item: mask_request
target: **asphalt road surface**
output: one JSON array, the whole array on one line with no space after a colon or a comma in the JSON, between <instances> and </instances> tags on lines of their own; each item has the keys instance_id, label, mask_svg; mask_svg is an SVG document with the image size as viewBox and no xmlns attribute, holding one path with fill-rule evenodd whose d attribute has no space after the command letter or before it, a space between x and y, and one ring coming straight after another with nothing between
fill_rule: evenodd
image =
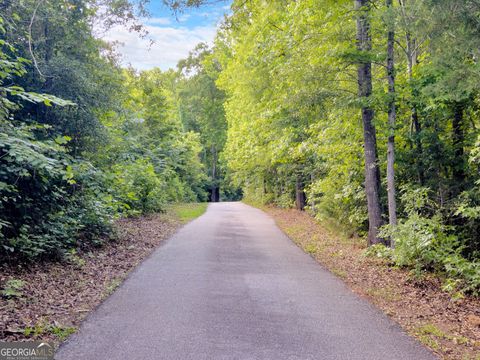
<instances>
[{"instance_id":1,"label":"asphalt road surface","mask_svg":"<svg viewBox=\"0 0 480 360\"><path fill-rule=\"evenodd\" d=\"M409 360L436 359L433 355L372 306L352 293L341 281L325 270L289 240L265 213L241 203L217 203L209 206L205 214L184 227L137 268L119 289L88 317L77 334L73 335L58 351L55 359L90 360L204 359L275 360L350 359Z\"/></svg>"}]
</instances>

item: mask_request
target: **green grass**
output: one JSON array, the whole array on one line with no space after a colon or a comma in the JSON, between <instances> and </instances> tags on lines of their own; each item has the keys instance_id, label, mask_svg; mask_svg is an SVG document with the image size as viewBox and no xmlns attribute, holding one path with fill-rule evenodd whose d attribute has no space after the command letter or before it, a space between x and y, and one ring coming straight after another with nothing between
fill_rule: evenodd
<instances>
[{"instance_id":1,"label":"green grass","mask_svg":"<svg viewBox=\"0 0 480 360\"><path fill-rule=\"evenodd\" d=\"M446 333L433 324L426 324L417 328L415 331L418 337L421 342L435 350L441 349L441 344L440 340L448 340L457 344L469 344L473 345L476 343L474 341L466 337L462 336L457 336Z\"/></svg>"},{"instance_id":2,"label":"green grass","mask_svg":"<svg viewBox=\"0 0 480 360\"><path fill-rule=\"evenodd\" d=\"M33 338L37 338L42 335L51 334L55 335L59 340L63 341L68 338L71 334L75 333L77 329L74 327L62 326L56 323L54 324L48 324L43 320L38 321L33 327L29 327L25 328L23 332L26 337Z\"/></svg>"},{"instance_id":3,"label":"green grass","mask_svg":"<svg viewBox=\"0 0 480 360\"><path fill-rule=\"evenodd\" d=\"M202 215L206 211L208 204L206 203L180 203L178 204L174 204L170 205L168 211L174 214L182 223L186 223Z\"/></svg>"}]
</instances>

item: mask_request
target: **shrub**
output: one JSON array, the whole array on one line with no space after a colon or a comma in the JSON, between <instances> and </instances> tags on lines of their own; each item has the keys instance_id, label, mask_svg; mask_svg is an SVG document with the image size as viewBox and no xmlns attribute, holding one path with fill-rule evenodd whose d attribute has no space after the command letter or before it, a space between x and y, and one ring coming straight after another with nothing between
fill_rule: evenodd
<instances>
[{"instance_id":1,"label":"shrub","mask_svg":"<svg viewBox=\"0 0 480 360\"><path fill-rule=\"evenodd\" d=\"M101 190L102 184L98 183L95 169L89 163L76 161L67 154L63 145L69 138L60 137L55 140L36 140L35 132L42 131L46 128L39 125L17 125L2 123L2 132L0 138L0 257L32 258L43 257L62 256L68 248L100 241L101 237L109 232L113 211L108 204L102 201ZM85 173L85 168L90 168L89 172Z\"/></svg>"},{"instance_id":2,"label":"shrub","mask_svg":"<svg viewBox=\"0 0 480 360\"><path fill-rule=\"evenodd\" d=\"M116 199L122 204L123 212L129 215L134 215L142 213L148 213L164 210L167 199L165 182L157 175L151 162L145 159L140 159L127 163L115 164L112 168L113 175L112 180L113 181L112 188Z\"/></svg>"},{"instance_id":3,"label":"shrub","mask_svg":"<svg viewBox=\"0 0 480 360\"><path fill-rule=\"evenodd\" d=\"M5 284L2 290L0 290L0 294L4 297L6 298L10 298L21 297L22 295L22 291L25 285L26 285L25 281L24 281L20 279L16 279L12 278L14 279L9 279Z\"/></svg>"},{"instance_id":4,"label":"shrub","mask_svg":"<svg viewBox=\"0 0 480 360\"><path fill-rule=\"evenodd\" d=\"M385 226L381 232L381 236L394 240L395 247L393 252L392 259L396 265L415 269L418 274L425 270L431 270L444 275L450 284L455 283L456 290L478 293L480 289L480 261L470 261L462 256L463 247L455 233L455 227L444 225L444 220L438 212L434 212L428 197L429 190L425 188L412 189L404 187L402 200L408 216L395 227Z\"/></svg>"},{"instance_id":5,"label":"shrub","mask_svg":"<svg viewBox=\"0 0 480 360\"><path fill-rule=\"evenodd\" d=\"M281 208L292 208L295 206L295 202L292 198L292 196L290 192L284 192L275 198L274 203L277 206Z\"/></svg>"}]
</instances>

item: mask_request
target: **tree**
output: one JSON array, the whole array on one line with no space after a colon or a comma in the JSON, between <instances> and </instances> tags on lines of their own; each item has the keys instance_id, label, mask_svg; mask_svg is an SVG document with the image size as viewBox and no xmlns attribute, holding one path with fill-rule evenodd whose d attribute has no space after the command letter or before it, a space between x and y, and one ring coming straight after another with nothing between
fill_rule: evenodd
<instances>
[{"instance_id":1,"label":"tree","mask_svg":"<svg viewBox=\"0 0 480 360\"><path fill-rule=\"evenodd\" d=\"M395 61L394 57L395 45L395 19L391 18L393 6L393 0L386 0L386 6L389 18L387 20L387 66L388 88L388 118L389 132L388 139L387 162L387 186L388 198L389 224L393 226L397 225L396 189L395 186L395 172L394 168L395 164L395 138L396 116L396 105L395 76Z\"/></svg>"},{"instance_id":2,"label":"tree","mask_svg":"<svg viewBox=\"0 0 480 360\"><path fill-rule=\"evenodd\" d=\"M2 2L0 18L0 120L0 255L2 260L57 259L65 257L72 248L100 245L111 235L113 220L120 216L130 216L164 210L167 202L204 200L206 179L199 154L202 148L198 134L184 130L177 112L176 86L177 75L174 71L162 72L157 69L140 73L122 70L118 65L109 45L94 37L93 23L100 20L107 27L116 24L129 25L133 15L134 4L126 0L33 1L24 0L16 2Z\"/></svg>"},{"instance_id":3,"label":"tree","mask_svg":"<svg viewBox=\"0 0 480 360\"><path fill-rule=\"evenodd\" d=\"M374 116L374 111L369 103L372 95L372 66L370 58L370 52L372 48L370 29L370 4L369 0L355 0L355 9L357 13L357 49L359 53L360 60L358 66L358 75L359 95L362 102L362 110L361 108L364 137L365 169L365 187L367 199L369 222L369 229L368 240L369 244L374 244L382 241L378 236L379 229L382 224L382 215L380 201L380 180L378 162L376 136L376 130L373 122Z\"/></svg>"},{"instance_id":4,"label":"tree","mask_svg":"<svg viewBox=\"0 0 480 360\"><path fill-rule=\"evenodd\" d=\"M190 54L188 58L179 63L179 80L178 91L180 116L185 128L199 133L204 149L202 157L210 180L209 197L212 202L220 201L221 180L223 176L220 159L224 147L227 127L223 105L225 96L223 91L216 86L215 82L221 70L212 50L204 44L200 44Z\"/></svg>"}]
</instances>

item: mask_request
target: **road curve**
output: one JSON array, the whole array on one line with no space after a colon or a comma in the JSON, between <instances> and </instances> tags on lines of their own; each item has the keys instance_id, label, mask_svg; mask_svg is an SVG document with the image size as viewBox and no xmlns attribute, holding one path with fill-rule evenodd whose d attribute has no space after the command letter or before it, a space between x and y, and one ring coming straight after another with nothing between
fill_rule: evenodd
<instances>
[{"instance_id":1,"label":"road curve","mask_svg":"<svg viewBox=\"0 0 480 360\"><path fill-rule=\"evenodd\" d=\"M413 360L436 359L431 353L404 333L401 329L375 308L355 295L341 282L293 244L276 226L273 220L261 211L241 203L212 203L205 214L184 227L137 268L118 290L87 318L77 333L61 346L55 358L59 360L146 360L150 359L209 360L215 359L230 360L309 360L318 359Z\"/></svg>"}]
</instances>

